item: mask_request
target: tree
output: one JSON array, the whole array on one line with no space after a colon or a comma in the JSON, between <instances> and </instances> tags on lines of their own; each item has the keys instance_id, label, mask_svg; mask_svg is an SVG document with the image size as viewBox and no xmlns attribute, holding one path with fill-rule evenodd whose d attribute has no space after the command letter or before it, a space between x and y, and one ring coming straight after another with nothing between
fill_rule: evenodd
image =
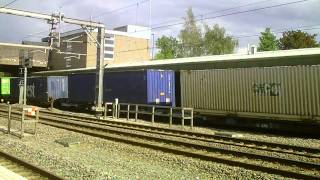
<instances>
[{"instance_id":1,"label":"tree","mask_svg":"<svg viewBox=\"0 0 320 180\"><path fill-rule=\"evenodd\" d=\"M207 55L213 55L228 54L233 53L239 42L230 36L226 35L226 31L222 26L220 29L219 25L215 24L211 29L209 26L205 25L204 45L204 54Z\"/></svg>"},{"instance_id":2,"label":"tree","mask_svg":"<svg viewBox=\"0 0 320 180\"><path fill-rule=\"evenodd\" d=\"M201 29L197 26L195 17L193 13L192 8L187 9L187 17L185 18L184 29L181 30L179 36L180 39L182 44L180 48L181 56L183 57L187 57L200 56L203 54L202 47L202 36Z\"/></svg>"},{"instance_id":3,"label":"tree","mask_svg":"<svg viewBox=\"0 0 320 180\"><path fill-rule=\"evenodd\" d=\"M212 28L207 25L204 25L204 33L197 25L196 20L191 7L187 11L187 17L183 19L185 19L184 28L180 32L178 41L176 38L164 36L157 40L157 45L160 50L155 59L181 58L179 57L190 57L206 55L211 55L228 54L234 52L234 50L238 45L238 41L232 37L226 34L226 30L222 27L215 25Z\"/></svg>"},{"instance_id":4,"label":"tree","mask_svg":"<svg viewBox=\"0 0 320 180\"><path fill-rule=\"evenodd\" d=\"M261 32L261 36L259 37L260 41L258 48L258 51L273 51L278 49L279 48L278 45L279 43L275 35L272 33L270 28L266 28L264 32Z\"/></svg>"},{"instance_id":5,"label":"tree","mask_svg":"<svg viewBox=\"0 0 320 180\"><path fill-rule=\"evenodd\" d=\"M291 31L287 31L283 33L282 38L280 38L279 43L280 49L287 50L285 49L290 49L309 48L318 47L319 45L316 40L316 38L317 34L309 34L300 30L293 31L293 30Z\"/></svg>"},{"instance_id":6,"label":"tree","mask_svg":"<svg viewBox=\"0 0 320 180\"><path fill-rule=\"evenodd\" d=\"M156 44L157 46L160 50L160 52L156 55L156 59L166 59L177 58L178 54L178 50L179 44L177 39L173 37L162 36L162 37L157 40Z\"/></svg>"}]
</instances>

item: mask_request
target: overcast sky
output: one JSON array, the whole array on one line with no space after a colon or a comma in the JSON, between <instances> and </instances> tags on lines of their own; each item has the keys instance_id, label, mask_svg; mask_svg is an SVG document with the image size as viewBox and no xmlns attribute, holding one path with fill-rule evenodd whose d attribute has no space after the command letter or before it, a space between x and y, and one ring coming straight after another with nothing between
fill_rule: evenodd
<instances>
[{"instance_id":1,"label":"overcast sky","mask_svg":"<svg viewBox=\"0 0 320 180\"><path fill-rule=\"evenodd\" d=\"M108 29L128 24L133 24L149 26L150 22L150 15L149 11L151 3L151 21L152 27L159 27L161 23L174 24L179 23L186 14L186 10L192 6L195 15L205 19L197 21L200 26L203 23L210 25L218 24L226 29L227 33L237 37L241 36L258 34L267 27L271 27L275 31L282 31L286 28L291 29L295 29L301 27L310 33L320 33L320 0L308 0L299 3L257 11L221 17L216 16L239 12L285 3L292 2L299 0L202 0L177 0L173 1L169 0L151 0L152 2L145 0L83 0L79 1L71 0L18 0L8 7L13 8L50 14L54 12L62 11L68 17L70 17L89 20L91 15L94 20L104 22ZM48 35L49 29L49 25L45 21L9 15L0 14L0 42L10 42L19 43L23 40L38 40L42 37ZM163 35L168 35L177 36L183 25L175 25L162 28L154 28L153 32L156 38ZM259 44L258 36L239 38L240 48L244 49L249 44ZM64 31L79 27L63 24L61 30ZM4 5L13 0L1 0L1 5ZM320 35L318 35L318 41L320 41ZM223 11L232 8L231 10Z\"/></svg>"}]
</instances>

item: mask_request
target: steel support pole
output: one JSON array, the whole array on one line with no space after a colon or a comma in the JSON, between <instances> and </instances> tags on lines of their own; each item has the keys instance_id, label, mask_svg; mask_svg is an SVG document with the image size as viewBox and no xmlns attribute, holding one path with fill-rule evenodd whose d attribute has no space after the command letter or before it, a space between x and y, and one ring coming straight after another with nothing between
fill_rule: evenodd
<instances>
[{"instance_id":1,"label":"steel support pole","mask_svg":"<svg viewBox=\"0 0 320 180\"><path fill-rule=\"evenodd\" d=\"M26 99L27 87L27 67L24 67L24 81L23 96L23 105L26 105L27 97Z\"/></svg>"},{"instance_id":2,"label":"steel support pole","mask_svg":"<svg viewBox=\"0 0 320 180\"><path fill-rule=\"evenodd\" d=\"M61 19L64 22L70 24L80 25L92 27L99 27L103 28L105 27L104 24L97 22L93 22L85 20L76 19L70 18L65 17L60 14L56 15L51 15L34 12L16 9L4 8L0 8L0 13L26 17L40 19L52 21L50 20L57 20Z\"/></svg>"},{"instance_id":3,"label":"steel support pole","mask_svg":"<svg viewBox=\"0 0 320 180\"><path fill-rule=\"evenodd\" d=\"M100 116L103 109L102 105L103 103L103 86L104 66L105 68L104 61L104 44L105 28L101 27L99 27L98 30L98 38L97 38L100 43L100 46L97 46L97 63L96 68L97 72L96 85L96 100L95 109L97 113L97 116Z\"/></svg>"}]
</instances>

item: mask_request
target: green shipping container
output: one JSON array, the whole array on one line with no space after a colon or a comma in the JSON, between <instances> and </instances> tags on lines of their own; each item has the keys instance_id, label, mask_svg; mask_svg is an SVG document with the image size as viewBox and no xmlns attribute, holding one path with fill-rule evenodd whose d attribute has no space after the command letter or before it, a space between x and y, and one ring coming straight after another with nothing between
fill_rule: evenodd
<instances>
[{"instance_id":1,"label":"green shipping container","mask_svg":"<svg viewBox=\"0 0 320 180\"><path fill-rule=\"evenodd\" d=\"M1 95L10 95L11 91L10 93L10 78L1 78Z\"/></svg>"}]
</instances>

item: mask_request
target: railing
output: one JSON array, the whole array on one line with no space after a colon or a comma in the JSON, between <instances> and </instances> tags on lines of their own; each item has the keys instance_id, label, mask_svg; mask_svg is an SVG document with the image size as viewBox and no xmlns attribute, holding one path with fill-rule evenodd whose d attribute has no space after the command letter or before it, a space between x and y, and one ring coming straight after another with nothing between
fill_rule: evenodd
<instances>
[{"instance_id":1,"label":"railing","mask_svg":"<svg viewBox=\"0 0 320 180\"><path fill-rule=\"evenodd\" d=\"M117 113L116 109L117 109L115 104L111 102L107 102L106 104L105 102L104 115L104 119L106 119L108 117L116 118L117 117ZM110 111L111 113L111 115L107 115L109 114Z\"/></svg>"},{"instance_id":2,"label":"railing","mask_svg":"<svg viewBox=\"0 0 320 180\"><path fill-rule=\"evenodd\" d=\"M173 107L168 106L148 105L136 104L120 103L116 105L111 103L109 103L105 105L105 119L107 116L107 114L110 110L110 105L112 104L113 111L112 112L112 117L116 118L120 118L121 113L126 115L126 119L129 120L131 114L134 114L134 118L136 122L138 118L138 115L151 115L151 121L152 125L154 125L156 116L168 117L169 121L169 127L172 127L173 122L173 118L176 118L181 119L181 124L183 129L185 125L185 120L190 120L190 128L193 129L193 108Z\"/></svg>"},{"instance_id":3,"label":"railing","mask_svg":"<svg viewBox=\"0 0 320 180\"><path fill-rule=\"evenodd\" d=\"M32 134L35 135L36 133L36 128L37 124L39 121L39 109L31 106L23 106L15 107L17 106L8 105L8 126L7 133L11 133L11 127L12 121L17 121L21 122L20 129L20 138L24 137L24 125L27 123L34 123L34 129ZM14 112L22 112L21 116L15 114L17 113ZM14 114L16 115L13 115Z\"/></svg>"}]
</instances>

